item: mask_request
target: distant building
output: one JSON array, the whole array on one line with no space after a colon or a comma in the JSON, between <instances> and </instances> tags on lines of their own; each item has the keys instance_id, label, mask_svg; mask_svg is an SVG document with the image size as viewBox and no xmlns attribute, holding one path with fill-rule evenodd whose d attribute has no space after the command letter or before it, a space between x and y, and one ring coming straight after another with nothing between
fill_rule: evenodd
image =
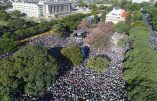
<instances>
[{"instance_id":1,"label":"distant building","mask_svg":"<svg viewBox=\"0 0 157 101\"><path fill-rule=\"evenodd\" d=\"M89 24L93 24L94 20L94 15L90 15L92 16L89 16L85 18L88 22ZM100 18L102 14L103 13L100 13L96 15L99 17Z\"/></svg>"},{"instance_id":2,"label":"distant building","mask_svg":"<svg viewBox=\"0 0 157 101\"><path fill-rule=\"evenodd\" d=\"M157 0L132 0L132 3L138 3L147 2L152 4L156 2L154 1L157 1Z\"/></svg>"},{"instance_id":3,"label":"distant building","mask_svg":"<svg viewBox=\"0 0 157 101\"><path fill-rule=\"evenodd\" d=\"M82 39L86 37L86 31L84 30L74 30L73 33L74 37L76 37L76 39Z\"/></svg>"},{"instance_id":4,"label":"distant building","mask_svg":"<svg viewBox=\"0 0 157 101\"><path fill-rule=\"evenodd\" d=\"M22 12L22 13L26 13L28 15L26 16L33 17L39 17L46 16L44 17L54 16L56 14L62 14L71 12L71 2L70 2L66 0L52 0L46 1L44 0L40 1L42 0L38 1L34 0L29 1L27 0L28 1L18 2L20 1L16 2L12 2L13 8L13 10L18 10Z\"/></svg>"},{"instance_id":5,"label":"distant building","mask_svg":"<svg viewBox=\"0 0 157 101\"><path fill-rule=\"evenodd\" d=\"M125 21L127 19L128 13L127 11L119 8L113 8L113 10L107 14L106 13L106 18L105 22L114 22L112 23L116 24L121 21Z\"/></svg>"},{"instance_id":6,"label":"distant building","mask_svg":"<svg viewBox=\"0 0 157 101\"><path fill-rule=\"evenodd\" d=\"M76 3L80 2L91 3L95 3L101 1L99 0L69 0Z\"/></svg>"},{"instance_id":7,"label":"distant building","mask_svg":"<svg viewBox=\"0 0 157 101\"><path fill-rule=\"evenodd\" d=\"M100 1L98 0L83 0L84 2L89 3L95 3Z\"/></svg>"}]
</instances>

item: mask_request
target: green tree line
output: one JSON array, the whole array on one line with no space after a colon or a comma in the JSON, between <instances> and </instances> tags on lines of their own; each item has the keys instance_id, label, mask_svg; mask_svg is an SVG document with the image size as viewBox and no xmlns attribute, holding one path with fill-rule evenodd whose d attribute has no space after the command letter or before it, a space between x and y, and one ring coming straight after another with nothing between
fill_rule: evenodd
<instances>
[{"instance_id":1,"label":"green tree line","mask_svg":"<svg viewBox=\"0 0 157 101\"><path fill-rule=\"evenodd\" d=\"M136 22L132 25L134 25L129 32L129 37L133 40L132 47L125 55L124 66L125 68L124 73L124 77L127 83L128 99L130 101L156 101L157 99L157 83L156 85L157 79L157 55L154 50L150 47L148 39L150 34L150 33L146 25L145 25L141 22Z\"/></svg>"}]
</instances>

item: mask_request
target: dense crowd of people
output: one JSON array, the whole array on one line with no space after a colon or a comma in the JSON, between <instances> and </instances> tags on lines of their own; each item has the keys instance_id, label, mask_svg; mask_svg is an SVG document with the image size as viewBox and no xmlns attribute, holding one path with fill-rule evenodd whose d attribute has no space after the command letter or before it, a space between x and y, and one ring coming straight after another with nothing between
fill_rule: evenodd
<instances>
[{"instance_id":1,"label":"dense crowd of people","mask_svg":"<svg viewBox=\"0 0 157 101\"><path fill-rule=\"evenodd\" d=\"M152 25L149 23L148 18L149 20L149 15L145 14L142 20L148 27L149 28L151 33L149 39L150 44L153 49L154 47L154 49L157 53L157 32L156 31L152 29Z\"/></svg>"},{"instance_id":2,"label":"dense crowd of people","mask_svg":"<svg viewBox=\"0 0 157 101\"><path fill-rule=\"evenodd\" d=\"M60 65L63 69L62 72L64 72L62 76L58 77L58 78L52 86L48 87L46 92L39 94L40 97L38 99L42 101L42 100L57 101L125 101L127 96L126 94L125 87L125 82L122 74L123 68L122 64L123 58L125 52L125 48L121 48L115 45L112 45L108 51L99 50L97 51L90 50L90 56L102 55L103 54L109 57L110 59L110 63L109 67L105 70L101 72L97 72L91 69L90 69L86 66L86 62L82 63L80 66L74 67L70 67L60 59L59 58L58 50L56 49L52 51L55 55ZM35 43L41 46L47 47L49 49L56 47L65 47L73 43L77 43L75 39L74 41L73 38L67 38L61 39L56 37L52 35L43 35L45 36L40 36L29 40L28 44L33 43ZM114 39L119 39L120 35L119 37L117 33L115 33ZM65 70L65 68L71 68L69 71Z\"/></svg>"},{"instance_id":3,"label":"dense crowd of people","mask_svg":"<svg viewBox=\"0 0 157 101\"><path fill-rule=\"evenodd\" d=\"M37 36L39 37L29 39L28 44L34 43L40 46L43 46L49 49L52 53L58 62L61 68L61 74L51 86L46 89L46 91L42 92L39 93L39 97L35 98L41 101L126 101L127 99L127 93L125 90L125 81L123 77L123 63L124 55L128 47L123 48L118 46L114 42L115 42L123 37L122 34L114 33L111 39L113 42L110 46L108 50L109 51L103 50L94 50L86 43L81 43L82 41L75 40L75 38L67 37L69 38L58 38L56 37L52 34L41 36ZM73 67L69 66L66 62L61 59L60 58L59 49L75 43L79 43L82 46L89 46L90 50L89 58L90 57L94 57L99 55L103 55L107 56L110 60L110 63L107 69L101 72L96 72L96 71L89 68L87 66L86 59L85 62L78 66ZM157 51L157 32L151 30L150 43L153 48ZM0 55L0 58L6 57L13 53L8 53L5 55ZM143 20L147 25L148 23L145 17ZM27 101L28 97L27 96L22 100Z\"/></svg>"},{"instance_id":4,"label":"dense crowd of people","mask_svg":"<svg viewBox=\"0 0 157 101\"><path fill-rule=\"evenodd\" d=\"M153 47L156 52L157 52L157 37L155 38L150 38L150 43L152 47ZM157 33L156 32L156 34L157 34Z\"/></svg>"},{"instance_id":5,"label":"dense crowd of people","mask_svg":"<svg viewBox=\"0 0 157 101\"><path fill-rule=\"evenodd\" d=\"M5 54L0 54L0 59L9 57L15 52L9 52Z\"/></svg>"},{"instance_id":6,"label":"dense crowd of people","mask_svg":"<svg viewBox=\"0 0 157 101\"><path fill-rule=\"evenodd\" d=\"M40 36L35 38L31 38L28 43L31 44L29 43L34 43L40 46L43 46L48 48L49 49L55 47L65 47L69 45L69 44L76 43L76 41L72 39L68 38L60 38L56 37L52 34L50 34L48 35Z\"/></svg>"},{"instance_id":7,"label":"dense crowd of people","mask_svg":"<svg viewBox=\"0 0 157 101\"><path fill-rule=\"evenodd\" d=\"M52 86L48 87L46 93L45 93L38 99L43 100L48 99L51 101L124 101L126 100L125 83L125 82L122 75L123 67L122 65L123 57L125 50L126 49L122 48L116 46L112 46L111 49L108 50L110 51L104 52L110 59L111 57L111 62L109 66L106 71L98 72L95 71L90 69L86 66L86 63L81 64L80 66L74 67L68 71L65 72L65 74L59 77ZM94 55L94 54L95 53L91 54Z\"/></svg>"}]
</instances>

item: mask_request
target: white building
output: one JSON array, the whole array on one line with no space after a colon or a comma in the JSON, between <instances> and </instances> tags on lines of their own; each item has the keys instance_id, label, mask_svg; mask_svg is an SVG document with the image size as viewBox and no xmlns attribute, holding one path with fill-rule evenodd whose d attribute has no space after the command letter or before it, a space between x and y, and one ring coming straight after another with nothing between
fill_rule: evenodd
<instances>
[{"instance_id":1,"label":"white building","mask_svg":"<svg viewBox=\"0 0 157 101\"><path fill-rule=\"evenodd\" d=\"M13 8L13 10L18 10L22 12L22 13L26 13L28 15L26 16L33 17L40 17L44 16L46 17L53 16L57 14L62 14L71 12L71 2L63 0L61 1L62 0L57 0L51 1L53 0L49 1L51 0L47 1L43 0L44 1L34 1L18 2L12 2Z\"/></svg>"},{"instance_id":2,"label":"white building","mask_svg":"<svg viewBox=\"0 0 157 101\"><path fill-rule=\"evenodd\" d=\"M132 3L139 3L146 2L151 3L155 3L156 0L132 0Z\"/></svg>"},{"instance_id":3,"label":"white building","mask_svg":"<svg viewBox=\"0 0 157 101\"><path fill-rule=\"evenodd\" d=\"M107 14L106 13L106 18L105 22L111 22L115 24L116 24L121 21L125 21L127 19L128 13L128 12L122 9L117 8L113 8L113 10Z\"/></svg>"}]
</instances>

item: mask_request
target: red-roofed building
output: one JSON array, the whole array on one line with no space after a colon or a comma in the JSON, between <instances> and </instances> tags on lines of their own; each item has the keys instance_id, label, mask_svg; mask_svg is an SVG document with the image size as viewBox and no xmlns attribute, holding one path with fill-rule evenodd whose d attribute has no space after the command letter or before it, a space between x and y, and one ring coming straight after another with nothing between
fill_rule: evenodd
<instances>
[{"instance_id":1,"label":"red-roofed building","mask_svg":"<svg viewBox=\"0 0 157 101\"><path fill-rule=\"evenodd\" d=\"M128 15L128 11L118 8L113 8L113 10L106 15L106 22L114 22L112 23L116 24L121 21L125 21L127 19Z\"/></svg>"}]
</instances>

